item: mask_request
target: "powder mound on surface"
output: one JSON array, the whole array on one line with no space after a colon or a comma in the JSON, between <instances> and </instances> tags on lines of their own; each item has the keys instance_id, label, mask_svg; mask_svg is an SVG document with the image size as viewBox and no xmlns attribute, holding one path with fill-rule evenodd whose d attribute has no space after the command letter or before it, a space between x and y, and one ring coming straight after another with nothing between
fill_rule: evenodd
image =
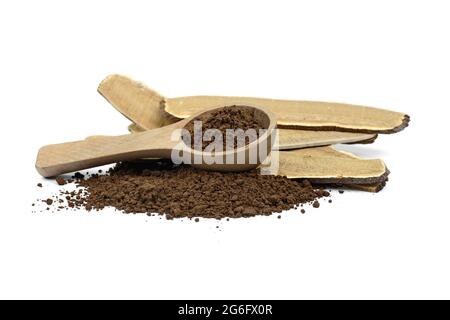
<instances>
[{"instance_id":1,"label":"powder mound on surface","mask_svg":"<svg viewBox=\"0 0 450 320\"><path fill-rule=\"evenodd\" d=\"M300 204L313 202L322 197L329 196L328 192L322 189L315 189L307 180L295 181L279 176L260 175L256 170L247 172L232 173L204 171L187 166L175 166L169 161L150 161L146 162L119 163L104 175L94 174L85 178L76 179L77 190L73 191L61 191L58 201L62 199L68 208L84 208L88 210L99 210L110 206L127 213L165 214L168 219L187 217L192 218L229 218L250 217L260 215L269 215L296 207Z\"/></svg>"}]
</instances>

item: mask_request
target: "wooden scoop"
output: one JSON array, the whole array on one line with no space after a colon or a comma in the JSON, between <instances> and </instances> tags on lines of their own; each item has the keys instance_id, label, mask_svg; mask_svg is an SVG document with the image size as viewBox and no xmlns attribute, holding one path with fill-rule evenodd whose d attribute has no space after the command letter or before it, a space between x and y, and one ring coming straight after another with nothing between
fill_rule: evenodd
<instances>
[{"instance_id":1,"label":"wooden scoop","mask_svg":"<svg viewBox=\"0 0 450 320\"><path fill-rule=\"evenodd\" d=\"M203 169L223 171L242 171L256 168L272 150L272 134L276 127L276 118L269 112L261 108L253 106L238 106L242 108L248 108L252 110L255 117L267 131L259 136L256 140L243 147L214 153L214 159L223 159L210 164L212 154L193 149L182 141L182 133L180 129L184 128L189 122L204 114L216 111L222 107L212 108L176 123L160 128L143 132L118 136L99 136L89 137L84 140L80 141L49 145L42 147L38 152L36 164L37 171L44 177L50 177L62 174L117 162L145 158L162 158L171 159L173 150L184 153L183 159L189 159L193 166ZM256 159L251 155L257 155Z\"/></svg>"}]
</instances>

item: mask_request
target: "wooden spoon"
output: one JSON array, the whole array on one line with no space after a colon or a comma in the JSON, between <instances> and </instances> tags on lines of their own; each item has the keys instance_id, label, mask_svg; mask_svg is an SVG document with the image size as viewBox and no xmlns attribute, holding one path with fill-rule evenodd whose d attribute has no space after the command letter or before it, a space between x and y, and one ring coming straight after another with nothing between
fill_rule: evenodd
<instances>
[{"instance_id":1,"label":"wooden spoon","mask_svg":"<svg viewBox=\"0 0 450 320\"><path fill-rule=\"evenodd\" d=\"M269 112L259 107L253 106L239 106L243 108L248 108L252 110L255 117L267 131L254 141L244 147L214 153L214 159L223 159L218 163L211 163L212 154L193 149L182 142L180 129L184 128L188 123L203 114L213 112L223 107L215 107L168 126L143 132L118 136L101 136L89 137L84 140L80 141L49 145L42 147L37 154L36 169L43 177L50 177L62 174L117 162L145 158L161 158L172 159L172 151L185 153L183 159L189 159L191 164L202 169L225 171L240 171L249 170L257 167L271 151L273 142L272 135L276 127L276 118Z\"/></svg>"}]
</instances>

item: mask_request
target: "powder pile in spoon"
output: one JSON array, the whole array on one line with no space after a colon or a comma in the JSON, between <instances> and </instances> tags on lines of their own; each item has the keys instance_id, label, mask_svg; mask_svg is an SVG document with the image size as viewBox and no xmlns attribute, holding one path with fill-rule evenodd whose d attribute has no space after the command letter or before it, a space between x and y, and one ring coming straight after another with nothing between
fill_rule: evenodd
<instances>
[{"instance_id":1,"label":"powder pile in spoon","mask_svg":"<svg viewBox=\"0 0 450 320\"><path fill-rule=\"evenodd\" d=\"M255 117L254 111L253 109L241 106L228 106L212 112L203 114L188 123L185 128L189 134L189 139L188 141L184 135L183 140L194 149L197 143L201 146L201 150L203 150L215 140L215 138L208 139L204 136L206 131L212 129L218 130L220 133L224 150L234 149L240 146L237 137L240 134L247 133L247 135L241 135L245 146L258 138L261 129L265 129L261 121ZM195 132L195 123L201 123L201 129L199 132ZM197 141L193 138L196 136L200 138L205 137L204 139ZM227 139L233 142L228 144L227 143ZM247 131L252 128L254 130ZM241 130L234 132L237 129Z\"/></svg>"}]
</instances>

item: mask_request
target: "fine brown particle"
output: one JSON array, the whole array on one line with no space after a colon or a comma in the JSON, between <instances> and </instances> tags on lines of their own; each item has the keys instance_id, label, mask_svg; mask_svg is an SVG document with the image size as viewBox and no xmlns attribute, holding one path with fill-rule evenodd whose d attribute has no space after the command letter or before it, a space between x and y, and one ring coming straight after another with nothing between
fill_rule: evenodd
<instances>
[{"instance_id":1,"label":"fine brown particle","mask_svg":"<svg viewBox=\"0 0 450 320\"><path fill-rule=\"evenodd\" d=\"M57 184L61 186L66 184L66 180L65 179L61 177L57 177L56 180Z\"/></svg>"}]
</instances>

